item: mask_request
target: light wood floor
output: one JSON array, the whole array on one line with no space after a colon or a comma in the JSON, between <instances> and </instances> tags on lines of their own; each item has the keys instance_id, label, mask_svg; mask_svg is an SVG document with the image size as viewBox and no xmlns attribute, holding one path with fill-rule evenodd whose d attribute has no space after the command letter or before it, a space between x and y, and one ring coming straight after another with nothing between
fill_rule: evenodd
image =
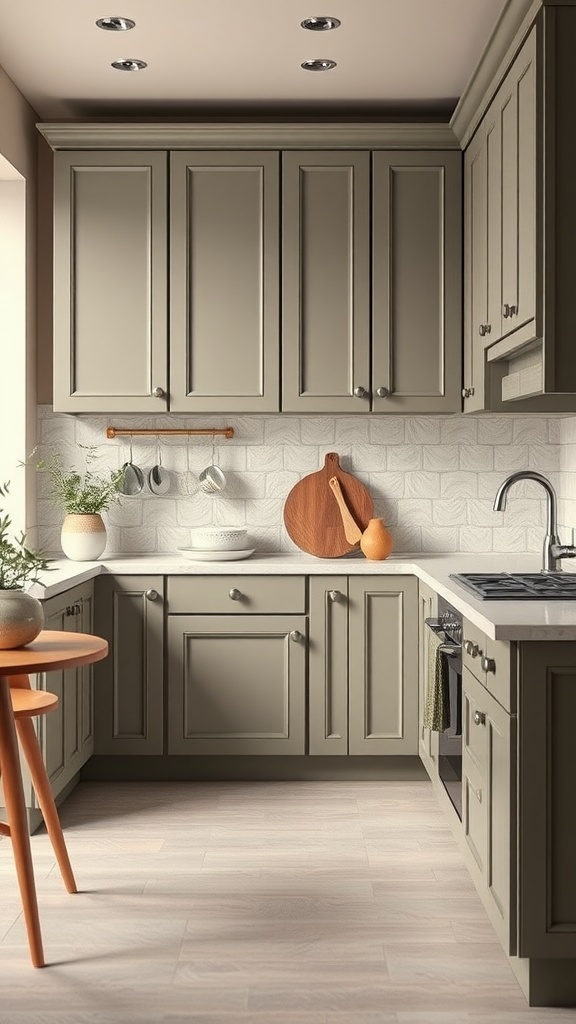
<instances>
[{"instance_id":1,"label":"light wood floor","mask_svg":"<svg viewBox=\"0 0 576 1024\"><path fill-rule=\"evenodd\" d=\"M71 897L64 890L45 834L31 839L48 967L35 971L29 963L9 840L0 841L0 1024L404 1024L576 1024L576 1011L529 1009L492 930L428 783L348 782L302 783L81 783L60 811L80 893Z\"/></svg>"}]
</instances>

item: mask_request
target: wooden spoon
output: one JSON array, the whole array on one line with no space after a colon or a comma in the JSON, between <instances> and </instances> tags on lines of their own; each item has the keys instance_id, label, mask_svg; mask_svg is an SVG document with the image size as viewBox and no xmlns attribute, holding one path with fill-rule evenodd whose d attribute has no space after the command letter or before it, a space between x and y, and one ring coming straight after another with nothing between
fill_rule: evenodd
<instances>
[{"instance_id":1,"label":"wooden spoon","mask_svg":"<svg viewBox=\"0 0 576 1024\"><path fill-rule=\"evenodd\" d=\"M329 485L339 506L346 540L351 544L358 544L364 532L358 526L347 506L337 477L334 476L329 479Z\"/></svg>"}]
</instances>

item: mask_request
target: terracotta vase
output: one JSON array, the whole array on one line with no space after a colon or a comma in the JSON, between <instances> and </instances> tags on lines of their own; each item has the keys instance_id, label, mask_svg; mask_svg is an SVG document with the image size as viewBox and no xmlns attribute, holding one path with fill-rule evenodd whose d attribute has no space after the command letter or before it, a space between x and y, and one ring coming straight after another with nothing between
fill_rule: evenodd
<instances>
[{"instance_id":1,"label":"terracotta vase","mask_svg":"<svg viewBox=\"0 0 576 1024\"><path fill-rule=\"evenodd\" d=\"M107 540L106 530L101 514L90 514L68 513L65 517L61 532L61 545L65 555L70 559L79 561L90 560L97 560L105 549Z\"/></svg>"},{"instance_id":2,"label":"terracotta vase","mask_svg":"<svg viewBox=\"0 0 576 1024\"><path fill-rule=\"evenodd\" d=\"M44 626L44 615L41 603L35 598L21 590L0 590L0 650L9 650L21 647L35 639Z\"/></svg>"},{"instance_id":3,"label":"terracotta vase","mask_svg":"<svg viewBox=\"0 0 576 1024\"><path fill-rule=\"evenodd\" d=\"M367 559L374 560L382 560L388 557L393 548L393 540L391 535L381 518L371 518L360 540L360 548Z\"/></svg>"}]
</instances>

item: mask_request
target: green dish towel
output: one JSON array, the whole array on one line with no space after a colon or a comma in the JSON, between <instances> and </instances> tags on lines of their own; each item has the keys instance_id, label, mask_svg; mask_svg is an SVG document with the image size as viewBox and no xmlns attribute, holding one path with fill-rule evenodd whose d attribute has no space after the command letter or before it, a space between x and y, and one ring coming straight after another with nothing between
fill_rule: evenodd
<instances>
[{"instance_id":1,"label":"green dish towel","mask_svg":"<svg viewBox=\"0 0 576 1024\"><path fill-rule=\"evenodd\" d=\"M428 685L424 709L423 726L433 731L443 732L450 727L450 712L447 657L440 650L441 645L447 641L444 633L431 633L429 638L428 657Z\"/></svg>"}]
</instances>

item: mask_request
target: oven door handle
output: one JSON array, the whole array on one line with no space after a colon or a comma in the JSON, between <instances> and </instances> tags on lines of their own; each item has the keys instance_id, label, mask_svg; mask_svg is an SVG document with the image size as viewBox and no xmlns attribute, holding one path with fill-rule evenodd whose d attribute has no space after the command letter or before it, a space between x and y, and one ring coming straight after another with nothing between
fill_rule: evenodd
<instances>
[{"instance_id":1,"label":"oven door handle","mask_svg":"<svg viewBox=\"0 0 576 1024\"><path fill-rule=\"evenodd\" d=\"M459 657L461 654L461 645L457 644L441 643L439 647L439 651L449 657ZM437 634L445 631L443 625L439 620L432 618L425 618L425 625Z\"/></svg>"}]
</instances>

